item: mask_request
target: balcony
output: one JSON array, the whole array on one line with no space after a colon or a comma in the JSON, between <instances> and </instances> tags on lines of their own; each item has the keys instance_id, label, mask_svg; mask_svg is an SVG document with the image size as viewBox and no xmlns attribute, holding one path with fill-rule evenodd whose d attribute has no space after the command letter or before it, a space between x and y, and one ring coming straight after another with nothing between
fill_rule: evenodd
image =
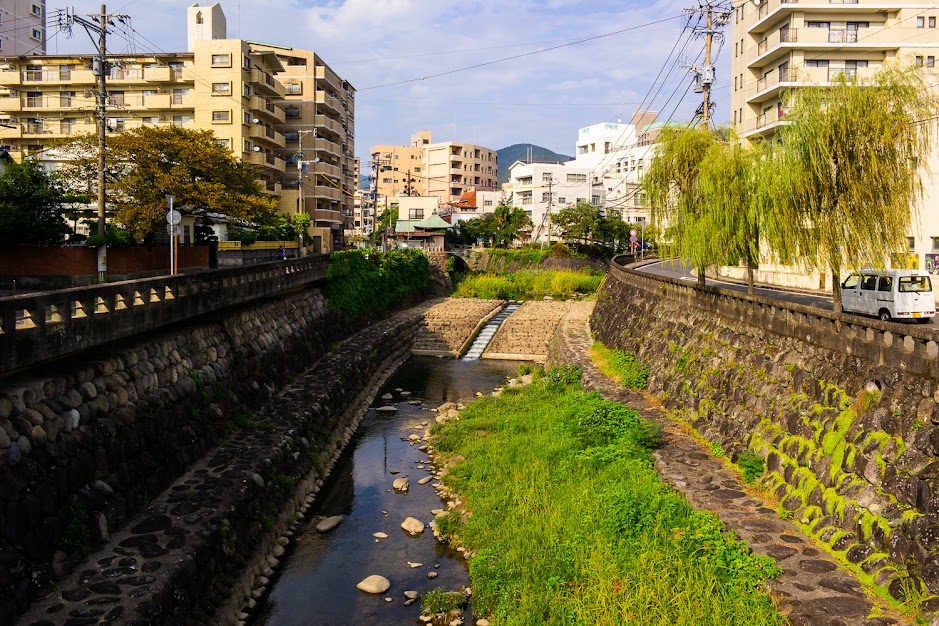
<instances>
[{"instance_id":1,"label":"balcony","mask_svg":"<svg viewBox=\"0 0 939 626\"><path fill-rule=\"evenodd\" d=\"M285 115L284 110L280 107L276 106L271 102L258 96L252 96L250 101L251 113L254 117L263 117L275 123L282 124L285 122Z\"/></svg>"},{"instance_id":2,"label":"balcony","mask_svg":"<svg viewBox=\"0 0 939 626\"><path fill-rule=\"evenodd\" d=\"M266 72L257 68L251 69L251 82L260 92L270 96L275 96L278 98L284 98L285 94L283 85Z\"/></svg>"},{"instance_id":3,"label":"balcony","mask_svg":"<svg viewBox=\"0 0 939 626\"><path fill-rule=\"evenodd\" d=\"M0 98L0 112L17 112L22 109L21 98L18 96L4 96Z\"/></svg>"},{"instance_id":4,"label":"balcony","mask_svg":"<svg viewBox=\"0 0 939 626\"><path fill-rule=\"evenodd\" d=\"M337 134L342 134L342 128L340 123L335 120L324 115L316 115L314 118L314 123L317 128L325 128Z\"/></svg>"},{"instance_id":5,"label":"balcony","mask_svg":"<svg viewBox=\"0 0 939 626\"><path fill-rule=\"evenodd\" d=\"M816 0L809 2L805 0L765 0L759 5L757 21L748 27L748 32L753 35L767 32L778 26L782 20L787 19L796 11L803 12L807 15L814 13L824 13L826 17L832 14L841 15L847 14L852 15L864 14L873 15L892 7L894 5L886 5L879 0ZM838 21L837 18L832 17L832 21Z\"/></svg>"},{"instance_id":6,"label":"balcony","mask_svg":"<svg viewBox=\"0 0 939 626\"><path fill-rule=\"evenodd\" d=\"M71 65L67 69L49 66L45 66L41 69L26 69L22 71L22 84L41 83L63 83L72 81L73 70Z\"/></svg>"},{"instance_id":7,"label":"balcony","mask_svg":"<svg viewBox=\"0 0 939 626\"><path fill-rule=\"evenodd\" d=\"M337 209L336 211L316 208L311 216L314 221L318 222L339 223L343 223L342 215Z\"/></svg>"},{"instance_id":8,"label":"balcony","mask_svg":"<svg viewBox=\"0 0 939 626\"><path fill-rule=\"evenodd\" d=\"M337 98L323 91L316 91L314 100L317 106L324 106L332 110L337 114L343 112L344 108Z\"/></svg>"},{"instance_id":9,"label":"balcony","mask_svg":"<svg viewBox=\"0 0 939 626\"><path fill-rule=\"evenodd\" d=\"M341 150L339 145L333 142L319 137L316 141L315 149L322 150L338 157L341 155Z\"/></svg>"},{"instance_id":10,"label":"balcony","mask_svg":"<svg viewBox=\"0 0 939 626\"><path fill-rule=\"evenodd\" d=\"M252 164L267 169L273 169L282 173L285 171L285 164L284 160L272 154L267 154L263 152L251 152L248 161Z\"/></svg>"},{"instance_id":11,"label":"balcony","mask_svg":"<svg viewBox=\"0 0 939 626\"><path fill-rule=\"evenodd\" d=\"M316 66L315 70L316 84L317 89L321 88L325 85L329 90L337 92L341 90L340 89L338 78L324 66Z\"/></svg>"}]
</instances>

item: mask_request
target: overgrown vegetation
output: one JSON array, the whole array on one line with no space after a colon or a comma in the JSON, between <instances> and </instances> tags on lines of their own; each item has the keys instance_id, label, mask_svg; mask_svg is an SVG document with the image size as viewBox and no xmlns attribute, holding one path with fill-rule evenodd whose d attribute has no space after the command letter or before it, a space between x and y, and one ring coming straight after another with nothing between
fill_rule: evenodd
<instances>
[{"instance_id":1,"label":"overgrown vegetation","mask_svg":"<svg viewBox=\"0 0 939 626\"><path fill-rule=\"evenodd\" d=\"M754 452L746 451L739 455L736 462L742 472L744 480L748 483L752 483L764 473L764 461L762 456Z\"/></svg>"},{"instance_id":2,"label":"overgrown vegetation","mask_svg":"<svg viewBox=\"0 0 939 626\"><path fill-rule=\"evenodd\" d=\"M494 299L521 300L541 299L546 296L563 299L578 295L592 294L596 292L603 278L602 274L588 269L582 271L522 270L506 274L484 273L464 276L457 286L453 296L458 297Z\"/></svg>"},{"instance_id":3,"label":"overgrown vegetation","mask_svg":"<svg viewBox=\"0 0 939 626\"><path fill-rule=\"evenodd\" d=\"M653 468L650 449L657 441L656 430L631 410L581 390L578 369L571 366L547 371L528 387L506 389L499 398L485 397L468 405L459 420L435 427L436 447L444 456L459 455L462 459L443 480L466 504L469 516L453 512L438 519L438 529L473 552L470 564L474 612L491 616L498 624L625 624L766 625L783 623L762 587L765 580L780 573L772 560L752 554L746 544L735 539L712 512L693 510L681 495L660 481Z\"/></svg>"},{"instance_id":4,"label":"overgrown vegetation","mask_svg":"<svg viewBox=\"0 0 939 626\"><path fill-rule=\"evenodd\" d=\"M75 553L88 543L90 536L90 523L91 519L87 509L83 504L77 504L73 509L67 521L62 535L59 541L59 547L65 552L71 555Z\"/></svg>"},{"instance_id":5,"label":"overgrown vegetation","mask_svg":"<svg viewBox=\"0 0 939 626\"><path fill-rule=\"evenodd\" d=\"M393 305L426 290L430 279L430 271L428 259L420 250L404 249L382 253L364 250L355 250L336 252L331 255L327 276L329 280L323 290L329 308L347 319L353 319L365 313L389 309Z\"/></svg>"},{"instance_id":6,"label":"overgrown vegetation","mask_svg":"<svg viewBox=\"0 0 939 626\"><path fill-rule=\"evenodd\" d=\"M604 375L628 388L640 390L647 387L649 368L638 362L633 354L617 349L608 348L601 341L594 341L590 353L591 359Z\"/></svg>"}]
</instances>

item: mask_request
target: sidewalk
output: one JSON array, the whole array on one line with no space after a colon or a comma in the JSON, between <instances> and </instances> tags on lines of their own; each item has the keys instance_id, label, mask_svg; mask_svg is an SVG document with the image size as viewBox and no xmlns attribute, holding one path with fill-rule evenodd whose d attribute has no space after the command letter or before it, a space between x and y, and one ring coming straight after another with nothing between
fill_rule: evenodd
<instances>
[{"instance_id":1,"label":"sidewalk","mask_svg":"<svg viewBox=\"0 0 939 626\"><path fill-rule=\"evenodd\" d=\"M758 498L746 493L747 486L737 472L729 468L693 439L646 393L623 388L602 374L590 360L589 311L582 317L567 316L563 330L565 360L582 367L584 388L597 391L606 398L633 407L643 417L662 425L663 443L654 453L656 470L663 480L685 495L695 508L711 510L758 554L772 557L785 572L769 583L771 594L781 612L787 615L793 626L881 626L889 624L913 624L912 620L899 615L881 599L867 595L855 575L818 547L795 523L780 519L776 511Z\"/></svg>"}]
</instances>

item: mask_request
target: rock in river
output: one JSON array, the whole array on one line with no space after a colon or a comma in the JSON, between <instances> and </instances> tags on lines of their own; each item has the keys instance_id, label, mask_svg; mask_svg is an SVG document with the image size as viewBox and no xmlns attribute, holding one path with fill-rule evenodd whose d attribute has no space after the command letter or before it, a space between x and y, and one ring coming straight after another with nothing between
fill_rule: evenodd
<instances>
[{"instance_id":1,"label":"rock in river","mask_svg":"<svg viewBox=\"0 0 939 626\"><path fill-rule=\"evenodd\" d=\"M386 592L390 587L390 582L385 577L378 575L371 575L356 585L357 588L367 593L378 594Z\"/></svg>"},{"instance_id":2,"label":"rock in river","mask_svg":"<svg viewBox=\"0 0 939 626\"><path fill-rule=\"evenodd\" d=\"M341 523L344 517L342 515L329 517L321 521L316 527L316 531L323 533L327 532L333 529Z\"/></svg>"},{"instance_id":3,"label":"rock in river","mask_svg":"<svg viewBox=\"0 0 939 626\"><path fill-rule=\"evenodd\" d=\"M425 527L422 522L412 517L407 517L401 525L401 528L412 535L419 535L424 531Z\"/></svg>"}]
</instances>

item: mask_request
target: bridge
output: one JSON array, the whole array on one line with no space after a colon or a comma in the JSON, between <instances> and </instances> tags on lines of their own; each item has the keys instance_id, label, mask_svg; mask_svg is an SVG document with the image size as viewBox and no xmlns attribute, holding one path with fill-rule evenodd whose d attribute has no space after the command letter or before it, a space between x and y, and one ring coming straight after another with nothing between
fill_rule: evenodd
<instances>
[{"instance_id":1,"label":"bridge","mask_svg":"<svg viewBox=\"0 0 939 626\"><path fill-rule=\"evenodd\" d=\"M290 291L325 279L329 255L314 255L298 259L172 276L167 276L18 295L0 299L0 374L79 352L109 342L126 338L198 316Z\"/></svg>"}]
</instances>

